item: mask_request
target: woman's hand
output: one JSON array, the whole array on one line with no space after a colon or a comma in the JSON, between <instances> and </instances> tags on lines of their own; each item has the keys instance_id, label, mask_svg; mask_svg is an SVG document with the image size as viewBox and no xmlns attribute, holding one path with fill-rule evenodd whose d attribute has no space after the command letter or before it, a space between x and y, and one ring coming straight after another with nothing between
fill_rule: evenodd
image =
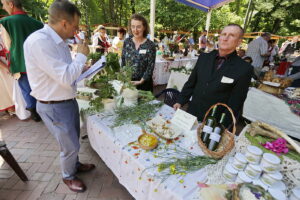
<instances>
[{"instance_id":1,"label":"woman's hand","mask_svg":"<svg viewBox=\"0 0 300 200\"><path fill-rule=\"evenodd\" d=\"M143 84L144 83L144 79L139 80L141 81L131 81L132 84L136 86L139 85Z\"/></svg>"}]
</instances>

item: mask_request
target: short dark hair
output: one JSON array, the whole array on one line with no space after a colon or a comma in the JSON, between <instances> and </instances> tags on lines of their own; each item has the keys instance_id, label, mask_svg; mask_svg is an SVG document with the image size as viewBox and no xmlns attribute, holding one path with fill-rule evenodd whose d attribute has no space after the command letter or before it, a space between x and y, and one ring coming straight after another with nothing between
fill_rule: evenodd
<instances>
[{"instance_id":1,"label":"short dark hair","mask_svg":"<svg viewBox=\"0 0 300 200\"><path fill-rule=\"evenodd\" d=\"M229 24L223 28L230 26L233 26L239 28L240 32L240 38L242 38L244 34L245 31L244 30L240 25L232 23L233 24Z\"/></svg>"},{"instance_id":2,"label":"short dark hair","mask_svg":"<svg viewBox=\"0 0 300 200\"><path fill-rule=\"evenodd\" d=\"M118 28L117 32L118 32L124 35L126 34L126 30L124 28L120 27L121 28Z\"/></svg>"},{"instance_id":3,"label":"short dark hair","mask_svg":"<svg viewBox=\"0 0 300 200\"><path fill-rule=\"evenodd\" d=\"M271 33L267 32L265 32L260 36L265 37L271 37Z\"/></svg>"},{"instance_id":4,"label":"short dark hair","mask_svg":"<svg viewBox=\"0 0 300 200\"><path fill-rule=\"evenodd\" d=\"M145 29L143 34L143 38L144 37L146 38L149 33L150 28L148 23L147 21L142 15L138 14L133 14L130 19L129 23L129 27L128 29L130 34L132 35L131 26L131 21L134 20L141 21Z\"/></svg>"},{"instance_id":5,"label":"short dark hair","mask_svg":"<svg viewBox=\"0 0 300 200\"><path fill-rule=\"evenodd\" d=\"M13 3L14 6L20 9L22 8L22 0L6 0L6 2L10 2Z\"/></svg>"},{"instance_id":6,"label":"short dark hair","mask_svg":"<svg viewBox=\"0 0 300 200\"><path fill-rule=\"evenodd\" d=\"M64 19L68 21L68 22L72 22L76 14L79 17L81 17L81 14L78 8L73 3L68 0L55 0L55 1L50 7L48 10L49 16L49 23L51 24L55 24L61 20Z\"/></svg>"}]
</instances>

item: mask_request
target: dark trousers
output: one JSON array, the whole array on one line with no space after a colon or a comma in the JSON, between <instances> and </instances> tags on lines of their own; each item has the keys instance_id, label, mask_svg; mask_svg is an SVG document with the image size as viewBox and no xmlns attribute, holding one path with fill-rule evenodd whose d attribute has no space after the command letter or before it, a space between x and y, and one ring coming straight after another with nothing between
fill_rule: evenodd
<instances>
[{"instance_id":1,"label":"dark trousers","mask_svg":"<svg viewBox=\"0 0 300 200\"><path fill-rule=\"evenodd\" d=\"M36 99L30 95L31 89L30 85L29 84L27 74L21 74L21 76L18 81L22 94L26 103L26 109L35 109L36 107Z\"/></svg>"}]
</instances>

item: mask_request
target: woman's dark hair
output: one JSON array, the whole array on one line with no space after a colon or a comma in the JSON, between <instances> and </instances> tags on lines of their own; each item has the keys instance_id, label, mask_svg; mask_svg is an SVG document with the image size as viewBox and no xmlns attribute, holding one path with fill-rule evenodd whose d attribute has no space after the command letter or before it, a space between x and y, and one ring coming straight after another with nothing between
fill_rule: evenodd
<instances>
[{"instance_id":1,"label":"woman's dark hair","mask_svg":"<svg viewBox=\"0 0 300 200\"><path fill-rule=\"evenodd\" d=\"M149 33L149 31L150 29L147 21L142 15L138 14L133 14L130 19L129 23L129 27L128 29L130 34L132 35L131 26L131 21L134 20L141 21L145 29L143 34L143 38L144 37L146 38Z\"/></svg>"},{"instance_id":2,"label":"woman's dark hair","mask_svg":"<svg viewBox=\"0 0 300 200\"><path fill-rule=\"evenodd\" d=\"M120 27L121 28L118 28L117 32L118 32L124 35L126 34L126 30L124 28Z\"/></svg>"}]
</instances>

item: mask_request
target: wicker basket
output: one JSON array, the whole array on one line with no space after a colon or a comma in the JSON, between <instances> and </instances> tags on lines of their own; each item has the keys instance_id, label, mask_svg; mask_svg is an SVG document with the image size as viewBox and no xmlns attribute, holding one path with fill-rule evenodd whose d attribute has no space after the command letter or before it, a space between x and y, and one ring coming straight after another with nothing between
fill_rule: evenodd
<instances>
[{"instance_id":1,"label":"wicker basket","mask_svg":"<svg viewBox=\"0 0 300 200\"><path fill-rule=\"evenodd\" d=\"M231 151L234 146L234 138L236 131L236 120L233 113L232 109L225 104L221 103L217 103L217 104L211 106L209 110L206 113L202 123L197 130L198 140L198 142L201 148L206 155L213 158L219 159ZM202 141L201 137L203 128L206 123L207 118L210 112L215 106L222 106L226 108L231 114L232 119L233 123L233 131L232 133L226 129L224 131L222 134L221 140L215 152L208 149L204 143Z\"/></svg>"}]
</instances>

